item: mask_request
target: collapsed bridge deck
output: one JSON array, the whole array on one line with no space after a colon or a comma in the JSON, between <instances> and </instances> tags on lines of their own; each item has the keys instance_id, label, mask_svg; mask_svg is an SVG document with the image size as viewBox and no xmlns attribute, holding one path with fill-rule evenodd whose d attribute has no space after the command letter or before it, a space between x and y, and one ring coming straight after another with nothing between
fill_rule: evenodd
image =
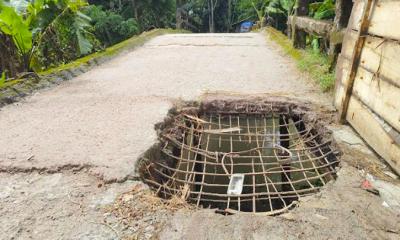
<instances>
[{"instance_id":1,"label":"collapsed bridge deck","mask_svg":"<svg viewBox=\"0 0 400 240\"><path fill-rule=\"evenodd\" d=\"M270 214L281 212L291 207L299 197L315 193L328 182L335 178L335 168L339 162L336 149L332 145L332 140L323 138L312 123L305 122L301 115L294 114L287 106L277 110L272 107L265 107L256 112L210 111L195 114L182 112L173 117L171 125L164 130L161 136L162 143L160 159L148 163L144 175L145 181L155 188L160 196L167 197L178 194L183 195L186 200L199 206L216 208L233 212L237 211L250 212L266 212Z\"/></svg>"}]
</instances>

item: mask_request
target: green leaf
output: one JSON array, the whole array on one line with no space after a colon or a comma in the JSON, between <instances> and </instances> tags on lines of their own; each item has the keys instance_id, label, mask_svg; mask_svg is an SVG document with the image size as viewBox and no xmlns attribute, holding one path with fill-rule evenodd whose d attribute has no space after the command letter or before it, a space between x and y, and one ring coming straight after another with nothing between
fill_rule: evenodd
<instances>
[{"instance_id":1,"label":"green leaf","mask_svg":"<svg viewBox=\"0 0 400 240\"><path fill-rule=\"evenodd\" d=\"M335 10L333 9L328 9L326 10L320 11L315 14L314 17L314 18L319 19L328 19L334 16L335 14Z\"/></svg>"},{"instance_id":2,"label":"green leaf","mask_svg":"<svg viewBox=\"0 0 400 240\"><path fill-rule=\"evenodd\" d=\"M270 14L285 14L285 12L278 8L269 6L267 8L266 6L266 11Z\"/></svg>"},{"instance_id":3,"label":"green leaf","mask_svg":"<svg viewBox=\"0 0 400 240\"><path fill-rule=\"evenodd\" d=\"M316 19L327 19L331 18L335 16L335 4L334 0L325 0L322 2L314 3L309 5L310 11L310 16L312 16Z\"/></svg>"},{"instance_id":4,"label":"green leaf","mask_svg":"<svg viewBox=\"0 0 400 240\"><path fill-rule=\"evenodd\" d=\"M88 5L87 1L85 0L68 0L67 3L67 7L73 11L74 12L76 12L83 7Z\"/></svg>"},{"instance_id":5,"label":"green leaf","mask_svg":"<svg viewBox=\"0 0 400 240\"><path fill-rule=\"evenodd\" d=\"M90 22L91 18L79 11L76 11L74 21L74 28L76 33L78 46L79 51L81 55L85 55L91 52L93 48L93 46L91 42L87 39L86 35L88 34L86 30L86 28L90 27L91 26Z\"/></svg>"},{"instance_id":6,"label":"green leaf","mask_svg":"<svg viewBox=\"0 0 400 240\"><path fill-rule=\"evenodd\" d=\"M21 54L25 54L29 53L32 48L32 33L29 29L29 27L23 19L23 17L17 14L15 8L3 5L0 5L0 31L7 35L11 36L15 45L16 45Z\"/></svg>"},{"instance_id":7,"label":"green leaf","mask_svg":"<svg viewBox=\"0 0 400 240\"><path fill-rule=\"evenodd\" d=\"M5 84L6 79L6 75L5 71L3 71L0 79L0 87Z\"/></svg>"},{"instance_id":8,"label":"green leaf","mask_svg":"<svg viewBox=\"0 0 400 240\"><path fill-rule=\"evenodd\" d=\"M319 52L320 45L319 44L319 39L317 38L313 38L311 42L311 44L313 51L318 52Z\"/></svg>"},{"instance_id":9,"label":"green leaf","mask_svg":"<svg viewBox=\"0 0 400 240\"><path fill-rule=\"evenodd\" d=\"M91 52L93 48L93 46L90 42L84 35L81 31L77 31L77 38L79 49L81 55L85 55Z\"/></svg>"},{"instance_id":10,"label":"green leaf","mask_svg":"<svg viewBox=\"0 0 400 240\"><path fill-rule=\"evenodd\" d=\"M311 12L315 12L316 11L321 7L323 3L321 2L317 2L309 4L309 9Z\"/></svg>"},{"instance_id":11,"label":"green leaf","mask_svg":"<svg viewBox=\"0 0 400 240\"><path fill-rule=\"evenodd\" d=\"M284 10L288 11L287 12L291 11L295 4L295 0L280 0L280 4Z\"/></svg>"},{"instance_id":12,"label":"green leaf","mask_svg":"<svg viewBox=\"0 0 400 240\"><path fill-rule=\"evenodd\" d=\"M7 2L5 2L5 5L9 6L14 8L18 14L25 13L27 8L29 4L30 3L26 0L10 0Z\"/></svg>"}]
</instances>

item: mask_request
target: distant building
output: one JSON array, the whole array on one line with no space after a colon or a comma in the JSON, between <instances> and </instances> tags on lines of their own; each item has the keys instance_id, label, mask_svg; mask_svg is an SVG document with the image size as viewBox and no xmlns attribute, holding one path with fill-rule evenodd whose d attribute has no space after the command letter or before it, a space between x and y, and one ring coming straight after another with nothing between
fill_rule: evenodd
<instances>
[{"instance_id":1,"label":"distant building","mask_svg":"<svg viewBox=\"0 0 400 240\"><path fill-rule=\"evenodd\" d=\"M244 33L249 32L251 31L253 26L254 26L254 22L250 21L245 21L238 23L236 26L236 32Z\"/></svg>"}]
</instances>

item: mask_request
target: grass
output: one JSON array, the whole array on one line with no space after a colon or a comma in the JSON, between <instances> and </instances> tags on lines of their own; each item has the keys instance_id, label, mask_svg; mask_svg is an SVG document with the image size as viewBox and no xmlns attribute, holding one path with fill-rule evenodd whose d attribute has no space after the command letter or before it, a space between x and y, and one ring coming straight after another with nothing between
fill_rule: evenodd
<instances>
[{"instance_id":1,"label":"grass","mask_svg":"<svg viewBox=\"0 0 400 240\"><path fill-rule=\"evenodd\" d=\"M304 72L308 72L312 78L317 80L321 87L323 91L328 91L333 89L335 81L335 72L330 72L330 60L326 54L322 54L311 49L306 49L303 54L303 58L299 59L297 64L299 69Z\"/></svg>"},{"instance_id":2,"label":"grass","mask_svg":"<svg viewBox=\"0 0 400 240\"><path fill-rule=\"evenodd\" d=\"M267 36L273 41L280 45L285 53L293 58L297 62L297 66L301 71L306 73L320 85L321 89L325 92L333 90L334 85L335 81L335 72L330 72L330 61L327 55L322 53L316 52L311 49L307 49L303 50L294 48L290 39L282 33L274 28L268 27L266 30Z\"/></svg>"},{"instance_id":3,"label":"grass","mask_svg":"<svg viewBox=\"0 0 400 240\"><path fill-rule=\"evenodd\" d=\"M0 89L9 87L14 85L23 81L23 79L14 79L16 80L5 81L1 83L0 84Z\"/></svg>"}]
</instances>

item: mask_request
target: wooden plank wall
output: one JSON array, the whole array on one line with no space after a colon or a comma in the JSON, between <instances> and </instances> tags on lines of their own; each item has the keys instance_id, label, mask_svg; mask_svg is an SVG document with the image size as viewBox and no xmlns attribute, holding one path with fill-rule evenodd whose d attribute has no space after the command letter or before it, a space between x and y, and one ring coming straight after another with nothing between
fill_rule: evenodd
<instances>
[{"instance_id":1,"label":"wooden plank wall","mask_svg":"<svg viewBox=\"0 0 400 240\"><path fill-rule=\"evenodd\" d=\"M340 111L347 108L345 119L352 125L372 148L389 163L396 172L400 174L400 0L373 0L372 8L369 14L369 23L366 35L359 36L360 24L365 12L365 8L368 0L355 0L351 18L344 39L336 70L337 74L335 98L335 106ZM352 87L349 78L354 60L355 45L359 37L365 38L359 62L355 72L355 78ZM352 89L347 106L345 101L347 89Z\"/></svg>"}]
</instances>

